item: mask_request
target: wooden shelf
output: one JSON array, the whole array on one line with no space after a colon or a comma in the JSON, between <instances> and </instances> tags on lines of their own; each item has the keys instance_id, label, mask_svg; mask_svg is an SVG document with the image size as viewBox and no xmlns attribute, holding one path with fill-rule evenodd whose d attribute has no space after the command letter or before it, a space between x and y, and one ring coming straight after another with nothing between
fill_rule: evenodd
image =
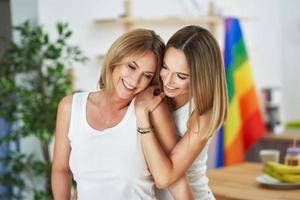
<instances>
[{"instance_id":1,"label":"wooden shelf","mask_svg":"<svg viewBox=\"0 0 300 200\"><path fill-rule=\"evenodd\" d=\"M214 1L211 1L208 6L208 16L198 17L176 17L154 18L134 18L132 15L132 0L124 0L124 16L114 19L97 19L96 22L98 24L104 24L109 25L120 24L124 25L126 30L128 30L132 29L134 24L138 23L157 24L207 24L212 33L214 34L216 25L222 22L224 20L220 17L216 16L215 7Z\"/></svg>"},{"instance_id":2,"label":"wooden shelf","mask_svg":"<svg viewBox=\"0 0 300 200\"><path fill-rule=\"evenodd\" d=\"M156 18L140 18L124 17L118 18L112 19L114 18L108 19L99 19L94 21L98 24L133 24L138 23L157 24L183 24L187 23L192 24L217 24L222 23L223 19L222 17L212 16L206 16L208 17L202 16L204 17L191 17L187 18L179 17Z\"/></svg>"},{"instance_id":3,"label":"wooden shelf","mask_svg":"<svg viewBox=\"0 0 300 200\"><path fill-rule=\"evenodd\" d=\"M124 27L125 31L131 30L137 24L142 25L140 24L163 25L192 25L190 24L199 25L207 25L210 32L214 35L216 35L216 29L218 25L223 25L224 17L216 15L214 1L211 1L208 6L209 6L209 11L207 16L191 17L173 17L151 18L137 18L132 16L131 8L132 6L132 0L124 0L124 15L120 17L114 18L103 18L94 20L95 24L100 25L106 25L110 26L121 25ZM105 55L101 54L97 56L99 60L103 60L104 56ZM251 19L251 17L246 17L248 18L243 17L243 20Z\"/></svg>"}]
</instances>

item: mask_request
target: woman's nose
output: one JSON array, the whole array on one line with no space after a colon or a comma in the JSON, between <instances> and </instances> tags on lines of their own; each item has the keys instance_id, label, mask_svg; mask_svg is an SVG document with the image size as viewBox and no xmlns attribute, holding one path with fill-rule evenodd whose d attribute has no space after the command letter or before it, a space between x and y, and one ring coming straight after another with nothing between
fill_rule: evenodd
<instances>
[{"instance_id":1,"label":"woman's nose","mask_svg":"<svg viewBox=\"0 0 300 200\"><path fill-rule=\"evenodd\" d=\"M130 78L131 82L131 83L133 87L137 87L138 83L139 83L141 78L143 74L139 73L132 73L131 76L131 80Z\"/></svg>"},{"instance_id":2,"label":"woman's nose","mask_svg":"<svg viewBox=\"0 0 300 200\"><path fill-rule=\"evenodd\" d=\"M172 83L173 79L173 73L168 73L170 74L166 74L168 75L166 76L164 85L170 85L168 84Z\"/></svg>"}]
</instances>

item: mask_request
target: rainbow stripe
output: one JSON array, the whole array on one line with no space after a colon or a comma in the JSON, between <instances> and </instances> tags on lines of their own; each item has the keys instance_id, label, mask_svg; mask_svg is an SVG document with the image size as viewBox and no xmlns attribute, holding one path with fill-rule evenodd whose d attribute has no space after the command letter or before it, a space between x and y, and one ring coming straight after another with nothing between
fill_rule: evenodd
<instances>
[{"instance_id":1,"label":"rainbow stripe","mask_svg":"<svg viewBox=\"0 0 300 200\"><path fill-rule=\"evenodd\" d=\"M249 149L265 132L265 125L260 111L253 79L251 68L241 30L239 20L235 18L225 18L225 28L226 32L225 39L225 67L229 99L229 109L227 121L219 133L218 147L217 166L221 166L239 163L245 161L245 151Z\"/></svg>"}]
</instances>

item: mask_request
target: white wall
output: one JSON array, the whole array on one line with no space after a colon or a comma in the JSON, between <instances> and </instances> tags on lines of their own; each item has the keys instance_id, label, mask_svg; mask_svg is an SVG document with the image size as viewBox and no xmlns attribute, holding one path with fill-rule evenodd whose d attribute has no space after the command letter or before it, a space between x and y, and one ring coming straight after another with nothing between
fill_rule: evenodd
<instances>
[{"instance_id":1,"label":"white wall","mask_svg":"<svg viewBox=\"0 0 300 200\"><path fill-rule=\"evenodd\" d=\"M38 0L10 0L11 15L12 25L18 25L22 23L26 20L30 20L33 23L37 23L38 14L37 5ZM14 40L18 40L17 36L14 33L13 36Z\"/></svg>"},{"instance_id":2,"label":"white wall","mask_svg":"<svg viewBox=\"0 0 300 200\"><path fill-rule=\"evenodd\" d=\"M282 14L281 22L282 26L281 48L280 49L282 57L281 68L282 74L282 78L283 86L282 84L283 94L283 105L285 105L284 114L284 119L288 121L291 120L300 120L300 56L300 1L296 0L290 0L281 2Z\"/></svg>"}]
</instances>

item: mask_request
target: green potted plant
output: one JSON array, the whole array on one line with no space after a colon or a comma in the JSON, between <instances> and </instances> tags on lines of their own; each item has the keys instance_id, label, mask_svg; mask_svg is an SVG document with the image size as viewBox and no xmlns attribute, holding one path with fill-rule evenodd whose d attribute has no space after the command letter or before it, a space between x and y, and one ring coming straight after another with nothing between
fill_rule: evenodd
<instances>
[{"instance_id":1,"label":"green potted plant","mask_svg":"<svg viewBox=\"0 0 300 200\"><path fill-rule=\"evenodd\" d=\"M27 154L20 152L18 148L11 149L8 154L0 159L10 170L0 177L0 184L11 186L15 189L7 194L1 194L0 199L4 198L4 195L17 199L22 199L24 192L29 192L33 195L34 199L52 199L52 195L50 179L51 175L51 163L49 149L49 144L53 137L55 130L55 122L57 105L62 97L72 92L72 77L70 71L71 63L78 62L82 63L87 60L78 47L67 44L67 40L71 37L72 32L66 23L58 23L56 27L57 33L57 39L50 41L48 33L45 32L42 26L33 26L27 21L14 29L20 37L18 42L10 41L10 47L1 55L0 66L0 117L12 126L12 131L0 139L0 145L14 142L30 136L37 138L40 144L37 148L42 152L42 158L37 157L35 154Z\"/></svg>"}]
</instances>

